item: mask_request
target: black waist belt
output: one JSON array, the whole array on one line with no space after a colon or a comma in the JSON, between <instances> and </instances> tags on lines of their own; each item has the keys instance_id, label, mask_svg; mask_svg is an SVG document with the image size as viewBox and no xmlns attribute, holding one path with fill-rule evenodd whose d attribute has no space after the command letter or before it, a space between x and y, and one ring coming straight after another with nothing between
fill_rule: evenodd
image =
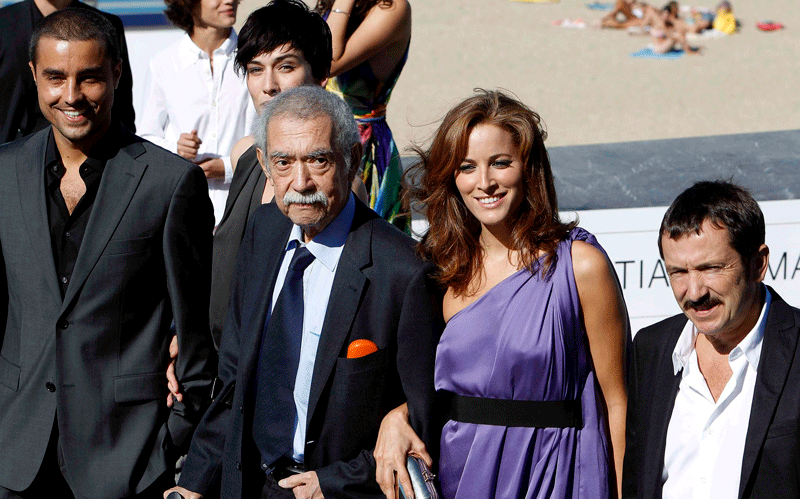
<instances>
[{"instance_id":1,"label":"black waist belt","mask_svg":"<svg viewBox=\"0 0 800 499\"><path fill-rule=\"evenodd\" d=\"M581 400L554 401L535 401L500 399L465 396L459 395L445 390L438 390L437 395L439 404L443 415L448 419L459 422L511 427L533 427L578 428L582 427Z\"/></svg>"}]
</instances>

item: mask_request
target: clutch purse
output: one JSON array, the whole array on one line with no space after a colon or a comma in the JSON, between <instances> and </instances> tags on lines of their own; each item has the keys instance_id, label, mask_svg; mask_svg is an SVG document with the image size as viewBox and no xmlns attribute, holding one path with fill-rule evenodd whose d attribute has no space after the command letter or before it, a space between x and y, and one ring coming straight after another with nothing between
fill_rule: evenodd
<instances>
[{"instance_id":1,"label":"clutch purse","mask_svg":"<svg viewBox=\"0 0 800 499\"><path fill-rule=\"evenodd\" d=\"M410 455L407 460L407 469L410 477L413 490L416 499L439 499L440 497L435 485L435 476L422 459ZM406 496L401 485L399 489L401 498L406 499Z\"/></svg>"}]
</instances>

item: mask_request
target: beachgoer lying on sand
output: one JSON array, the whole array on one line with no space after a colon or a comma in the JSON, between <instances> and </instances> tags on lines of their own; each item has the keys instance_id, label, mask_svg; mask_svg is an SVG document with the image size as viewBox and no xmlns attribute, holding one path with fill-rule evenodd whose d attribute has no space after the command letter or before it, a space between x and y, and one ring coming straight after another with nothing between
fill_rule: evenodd
<instances>
[{"instance_id":1,"label":"beachgoer lying on sand","mask_svg":"<svg viewBox=\"0 0 800 499\"><path fill-rule=\"evenodd\" d=\"M626 29L630 27L637 27L642 26L642 19L652 11L659 11L646 3L636 0L616 0L615 4L612 10L600 20L600 26L605 28L620 29Z\"/></svg>"},{"instance_id":2,"label":"beachgoer lying on sand","mask_svg":"<svg viewBox=\"0 0 800 499\"><path fill-rule=\"evenodd\" d=\"M694 29L676 16L677 6L677 2L670 2L662 11L658 20L651 28L650 33L652 37L653 48L653 52L660 54L666 53L679 48L683 49L688 54L699 54L701 49L692 47L688 44L686 35ZM674 4L674 11L671 5Z\"/></svg>"},{"instance_id":3,"label":"beachgoer lying on sand","mask_svg":"<svg viewBox=\"0 0 800 499\"><path fill-rule=\"evenodd\" d=\"M680 10L677 1L670 1L661 10L650 7L645 13L639 23L635 23L628 27L628 32L633 35L640 34L645 35L650 34L654 31L659 31L664 32L673 28L683 33L699 33L704 29L708 29L711 23L701 24L695 23L689 24L680 17Z\"/></svg>"}]
</instances>

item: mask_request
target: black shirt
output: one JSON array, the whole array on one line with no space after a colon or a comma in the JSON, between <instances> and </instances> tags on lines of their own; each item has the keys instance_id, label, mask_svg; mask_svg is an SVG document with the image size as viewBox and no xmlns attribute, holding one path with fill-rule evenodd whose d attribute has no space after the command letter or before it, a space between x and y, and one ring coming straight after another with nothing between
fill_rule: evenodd
<instances>
[{"instance_id":1,"label":"black shirt","mask_svg":"<svg viewBox=\"0 0 800 499\"><path fill-rule=\"evenodd\" d=\"M114 131L115 123L112 127L90 153L78 171L86 186L86 192L70 215L60 189L61 180L66 172L51 129L44 161L46 198L52 250L62 297L63 298L69 283L87 226L107 159L113 156L118 149L116 138L120 135Z\"/></svg>"}]
</instances>

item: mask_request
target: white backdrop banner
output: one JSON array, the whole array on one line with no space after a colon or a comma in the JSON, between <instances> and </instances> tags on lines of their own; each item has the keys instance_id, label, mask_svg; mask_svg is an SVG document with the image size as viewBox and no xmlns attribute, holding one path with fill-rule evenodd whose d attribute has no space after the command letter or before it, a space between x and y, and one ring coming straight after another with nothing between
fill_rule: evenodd
<instances>
[{"instance_id":1,"label":"white backdrop banner","mask_svg":"<svg viewBox=\"0 0 800 499\"><path fill-rule=\"evenodd\" d=\"M622 286L634 334L643 327L670 316L681 312L672 294L663 262L659 256L657 245L658 228L667 207L641 208L563 212L561 218L568 220L578 216L581 226L595 235L608 254L614 265ZM771 286L791 305L800 306L800 200L760 202L766 223L766 243L770 249L770 263L765 282Z\"/></svg>"}]
</instances>

